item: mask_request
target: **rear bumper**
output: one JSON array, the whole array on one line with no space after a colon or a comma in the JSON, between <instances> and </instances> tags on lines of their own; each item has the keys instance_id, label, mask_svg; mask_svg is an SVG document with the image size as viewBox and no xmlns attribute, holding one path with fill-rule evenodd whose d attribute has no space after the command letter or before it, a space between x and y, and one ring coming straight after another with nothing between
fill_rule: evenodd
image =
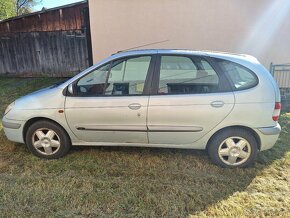
<instances>
[{"instance_id":1,"label":"rear bumper","mask_svg":"<svg viewBox=\"0 0 290 218\"><path fill-rule=\"evenodd\" d=\"M5 134L7 138L11 141L17 142L20 143L24 143L23 134L24 121L14 120L6 119L5 116L2 120L2 123Z\"/></svg>"},{"instance_id":2,"label":"rear bumper","mask_svg":"<svg viewBox=\"0 0 290 218\"><path fill-rule=\"evenodd\" d=\"M263 134L266 135L279 135L281 131L281 127L278 123L276 126L272 127L266 127L257 129Z\"/></svg>"},{"instance_id":3,"label":"rear bumper","mask_svg":"<svg viewBox=\"0 0 290 218\"><path fill-rule=\"evenodd\" d=\"M268 127L258 128L258 130L257 132L260 138L261 142L261 146L260 150L263 151L263 150L267 150L273 147L278 139L279 135L281 131L281 128L279 124L277 122L277 125L272 127Z\"/></svg>"}]
</instances>

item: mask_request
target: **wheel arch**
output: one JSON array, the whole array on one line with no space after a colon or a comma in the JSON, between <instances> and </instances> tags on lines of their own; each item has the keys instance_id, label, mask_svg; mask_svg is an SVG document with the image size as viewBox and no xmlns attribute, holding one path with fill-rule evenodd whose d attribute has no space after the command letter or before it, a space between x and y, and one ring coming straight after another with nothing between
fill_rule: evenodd
<instances>
[{"instance_id":1,"label":"wheel arch","mask_svg":"<svg viewBox=\"0 0 290 218\"><path fill-rule=\"evenodd\" d=\"M62 128L67 135L70 141L71 141L70 135L68 133L64 127L59 123L52 119L45 117L36 117L29 119L24 125L22 133L23 139L26 144L26 137L27 131L29 127L30 126L34 123L40 121L48 121L53 123L57 125Z\"/></svg>"},{"instance_id":2,"label":"wheel arch","mask_svg":"<svg viewBox=\"0 0 290 218\"><path fill-rule=\"evenodd\" d=\"M234 125L232 126L228 126L221 129L220 129L213 134L208 141L206 146L206 150L207 150L211 140L212 140L213 137L221 132L227 130L225 129L229 129L233 128L246 130L248 132L253 135L256 141L258 146L258 150L262 149L261 148L261 140L259 136L256 132L256 131L249 127L245 126L238 125Z\"/></svg>"}]
</instances>

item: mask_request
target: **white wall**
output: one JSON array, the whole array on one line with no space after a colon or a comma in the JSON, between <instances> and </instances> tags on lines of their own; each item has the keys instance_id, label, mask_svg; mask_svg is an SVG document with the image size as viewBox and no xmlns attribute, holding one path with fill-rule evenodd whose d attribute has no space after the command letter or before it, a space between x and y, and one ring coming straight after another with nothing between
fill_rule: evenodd
<instances>
[{"instance_id":1,"label":"white wall","mask_svg":"<svg viewBox=\"0 0 290 218\"><path fill-rule=\"evenodd\" d=\"M168 40L167 42L145 47L143 48L183 48L197 50L207 50L224 51L238 53L247 53L255 56L269 69L270 62L279 63L290 63L290 0L89 0L90 16L92 40L94 63L118 51L153 42Z\"/></svg>"}]
</instances>

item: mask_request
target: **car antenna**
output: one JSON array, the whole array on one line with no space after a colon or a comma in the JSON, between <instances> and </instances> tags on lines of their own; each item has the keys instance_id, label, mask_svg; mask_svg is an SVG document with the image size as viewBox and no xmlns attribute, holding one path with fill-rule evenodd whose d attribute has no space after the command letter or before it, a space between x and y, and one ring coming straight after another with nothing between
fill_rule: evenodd
<instances>
[{"instance_id":1,"label":"car antenna","mask_svg":"<svg viewBox=\"0 0 290 218\"><path fill-rule=\"evenodd\" d=\"M141 45L141 46L132 47L127 49L121 50L116 53L118 53L131 50L134 49L135 49L147 46L158 44L163 43L168 41L170 40L162 40L164 41L159 41L151 43Z\"/></svg>"}]
</instances>

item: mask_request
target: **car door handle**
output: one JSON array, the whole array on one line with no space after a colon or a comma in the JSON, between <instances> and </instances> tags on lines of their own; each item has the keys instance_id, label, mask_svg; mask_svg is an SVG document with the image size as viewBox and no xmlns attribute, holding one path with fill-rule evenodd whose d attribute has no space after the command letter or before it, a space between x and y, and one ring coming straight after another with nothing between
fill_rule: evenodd
<instances>
[{"instance_id":1,"label":"car door handle","mask_svg":"<svg viewBox=\"0 0 290 218\"><path fill-rule=\"evenodd\" d=\"M133 103L127 106L132 110L137 110L141 108L141 104L137 103Z\"/></svg>"},{"instance_id":2,"label":"car door handle","mask_svg":"<svg viewBox=\"0 0 290 218\"><path fill-rule=\"evenodd\" d=\"M224 102L222 101L213 101L212 103L211 101L211 106L217 108L219 108L224 106Z\"/></svg>"}]
</instances>

